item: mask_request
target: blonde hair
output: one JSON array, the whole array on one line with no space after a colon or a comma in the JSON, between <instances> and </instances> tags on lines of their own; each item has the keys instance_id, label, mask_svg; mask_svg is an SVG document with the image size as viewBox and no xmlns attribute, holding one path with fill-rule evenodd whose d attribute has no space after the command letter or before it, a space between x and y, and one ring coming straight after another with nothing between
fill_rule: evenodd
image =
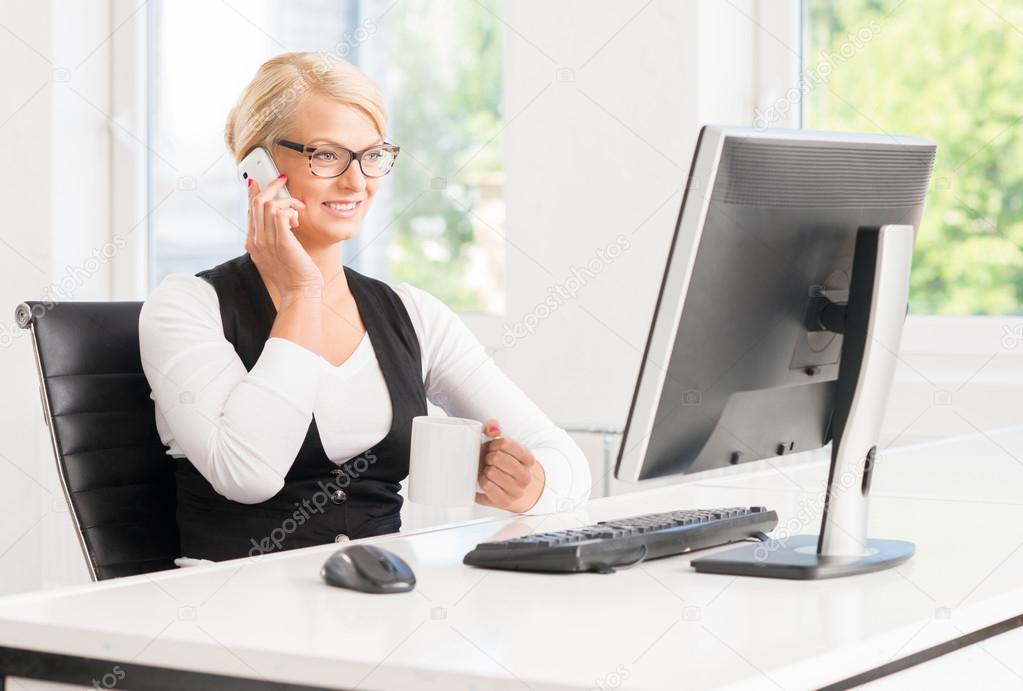
<instances>
[{"instance_id":1,"label":"blonde hair","mask_svg":"<svg viewBox=\"0 0 1023 691\"><path fill-rule=\"evenodd\" d=\"M272 152L276 147L275 141L284 133L307 94L314 93L332 97L340 102L360 109L372 120L381 137L386 136L387 116L381 91L373 81L352 64L330 53L318 52L289 52L274 57L262 64L228 115L224 135L225 144L237 163L255 148L262 146Z\"/></svg>"}]
</instances>

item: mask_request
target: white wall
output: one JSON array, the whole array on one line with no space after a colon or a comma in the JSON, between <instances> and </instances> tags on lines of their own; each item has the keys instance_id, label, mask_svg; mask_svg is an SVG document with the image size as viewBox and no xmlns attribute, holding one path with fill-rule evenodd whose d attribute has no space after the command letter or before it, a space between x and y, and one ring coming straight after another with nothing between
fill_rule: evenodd
<instances>
[{"instance_id":1,"label":"white wall","mask_svg":"<svg viewBox=\"0 0 1023 691\"><path fill-rule=\"evenodd\" d=\"M0 505L4 506L0 529L0 590L20 590L37 584L40 543L35 537L36 526L46 512L37 460L39 408L34 371L26 365L31 357L26 338L20 338L13 320L14 305L27 295L39 292L49 279L51 249L50 230L52 217L49 201L52 140L48 123L53 101L50 64L35 51L48 55L52 49L49 8L22 2L0 4L0 24L15 27L23 41L0 38L0 65L21 65L21 70L5 70L5 88L0 91L0 140L4 149L3 164L0 168L0 204L6 211L4 222L0 224L0 273L4 277L0 287L0 380L6 384L0 405Z\"/></svg>"},{"instance_id":2,"label":"white wall","mask_svg":"<svg viewBox=\"0 0 1023 691\"><path fill-rule=\"evenodd\" d=\"M495 359L557 423L567 426L622 426L626 418L699 126L704 123L750 124L755 94L753 2L609 3L594 12L592 2L508 3L505 66L507 128L505 153L508 251L507 325L534 324L529 336L503 344ZM602 439L599 435L579 435L590 458L597 492L604 484ZM543 305L551 289L561 287L571 292L570 298L554 300L555 310ZM615 260L603 261L598 258L618 243L621 237L628 246ZM592 277L575 273L593 262Z\"/></svg>"},{"instance_id":3,"label":"white wall","mask_svg":"<svg viewBox=\"0 0 1023 691\"><path fill-rule=\"evenodd\" d=\"M4 64L4 88L0 94L0 138L5 154L0 173L0 204L6 211L5 223L0 224L0 270L5 278L0 287L0 378L6 385L0 408L0 570L0 593L88 580L55 470L48 434L42 420L37 378L29 338L13 323L13 309L20 301L53 296L62 299L107 299L110 295L111 263L96 261L94 253L110 241L109 129L106 114L110 101L109 52L112 18L106 2L84 6L20 1L0 4L0 23L9 30L0 37L0 64Z\"/></svg>"}]
</instances>

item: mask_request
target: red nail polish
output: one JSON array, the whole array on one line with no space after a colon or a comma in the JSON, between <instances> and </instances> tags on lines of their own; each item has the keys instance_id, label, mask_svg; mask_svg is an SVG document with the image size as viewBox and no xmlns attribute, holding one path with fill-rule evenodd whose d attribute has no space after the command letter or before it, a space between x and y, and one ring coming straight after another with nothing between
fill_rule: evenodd
<instances>
[{"instance_id":1,"label":"red nail polish","mask_svg":"<svg viewBox=\"0 0 1023 691\"><path fill-rule=\"evenodd\" d=\"M286 179L286 174L283 174L283 173L279 175L278 179Z\"/></svg>"},{"instance_id":2,"label":"red nail polish","mask_svg":"<svg viewBox=\"0 0 1023 691\"><path fill-rule=\"evenodd\" d=\"M251 178L250 177L247 181L247 186L250 187L251 187L253 183L253 179Z\"/></svg>"}]
</instances>

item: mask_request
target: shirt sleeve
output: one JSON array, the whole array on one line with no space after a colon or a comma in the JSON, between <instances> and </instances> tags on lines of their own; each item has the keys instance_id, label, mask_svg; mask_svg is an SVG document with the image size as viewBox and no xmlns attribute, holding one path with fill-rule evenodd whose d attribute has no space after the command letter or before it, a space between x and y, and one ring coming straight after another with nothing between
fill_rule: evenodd
<instances>
[{"instance_id":1,"label":"shirt sleeve","mask_svg":"<svg viewBox=\"0 0 1023 691\"><path fill-rule=\"evenodd\" d=\"M320 356L290 340L270 337L253 369L248 372L231 344L224 336L216 290L202 278L184 274L171 274L153 291L142 307L139 323L140 347L143 369L150 386L157 414L163 421L162 442L186 457L218 493L234 501L250 504L263 501L278 493L308 431L319 384Z\"/></svg>"},{"instance_id":2,"label":"shirt sleeve","mask_svg":"<svg viewBox=\"0 0 1023 691\"><path fill-rule=\"evenodd\" d=\"M413 307L409 312L422 344L427 398L450 415L483 421L494 417L501 425L503 435L518 441L531 451L544 470L546 481L541 497L526 514L537 514L574 509L589 499L591 488L589 464L583 452L567 432L555 425L523 391L510 380L487 353L479 341L453 310L430 293L406 283L395 286L405 302Z\"/></svg>"}]
</instances>

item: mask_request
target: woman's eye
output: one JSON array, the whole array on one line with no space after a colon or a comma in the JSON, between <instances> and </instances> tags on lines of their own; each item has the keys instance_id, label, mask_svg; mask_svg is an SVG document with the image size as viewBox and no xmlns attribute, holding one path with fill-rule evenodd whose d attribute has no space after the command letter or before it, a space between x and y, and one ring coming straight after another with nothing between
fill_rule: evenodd
<instances>
[{"instance_id":1,"label":"woman's eye","mask_svg":"<svg viewBox=\"0 0 1023 691\"><path fill-rule=\"evenodd\" d=\"M318 152L314 153L314 159L318 161L327 162L331 162L336 160L336 155L331 151L327 151L323 152Z\"/></svg>"}]
</instances>

